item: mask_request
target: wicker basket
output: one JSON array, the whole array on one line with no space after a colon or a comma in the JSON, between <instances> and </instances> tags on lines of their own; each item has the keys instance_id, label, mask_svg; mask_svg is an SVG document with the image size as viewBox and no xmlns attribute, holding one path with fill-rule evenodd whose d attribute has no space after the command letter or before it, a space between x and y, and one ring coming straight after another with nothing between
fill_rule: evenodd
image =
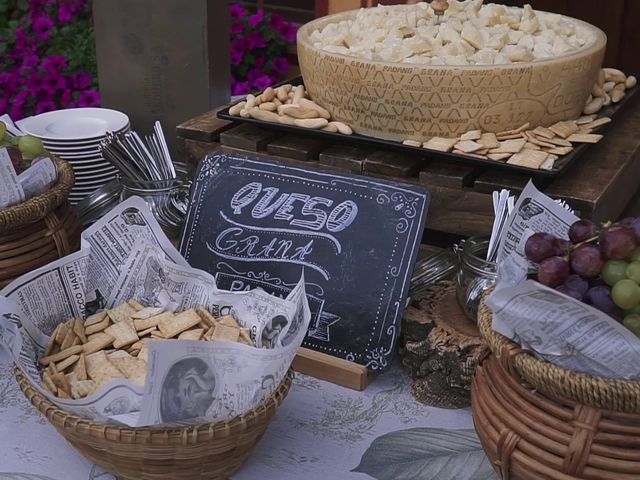
<instances>
[{"instance_id":1,"label":"wicker basket","mask_svg":"<svg viewBox=\"0 0 640 480\"><path fill-rule=\"evenodd\" d=\"M44 414L62 436L87 458L118 477L130 480L191 479L225 479L240 468L247 459L263 434L276 411L288 393L293 379L293 372L289 371L277 390L268 399L252 410L229 421L172 428L151 427L131 428L93 422L68 413L56 407L37 391L16 367L14 371L20 388L35 407Z\"/></svg>"},{"instance_id":2,"label":"wicker basket","mask_svg":"<svg viewBox=\"0 0 640 480\"><path fill-rule=\"evenodd\" d=\"M493 354L486 358L477 369L472 385L472 407L476 429L486 452L503 479L597 479L611 480L640 479L640 382L608 379L575 372L558 367L536 358L505 337L491 329L492 313L483 301L478 314L479 328Z\"/></svg>"},{"instance_id":3,"label":"wicker basket","mask_svg":"<svg viewBox=\"0 0 640 480\"><path fill-rule=\"evenodd\" d=\"M49 190L22 203L0 210L0 289L19 276L79 249L81 228L76 215L67 199L75 181L73 169L69 163L56 157L52 157L58 171L58 182Z\"/></svg>"}]
</instances>

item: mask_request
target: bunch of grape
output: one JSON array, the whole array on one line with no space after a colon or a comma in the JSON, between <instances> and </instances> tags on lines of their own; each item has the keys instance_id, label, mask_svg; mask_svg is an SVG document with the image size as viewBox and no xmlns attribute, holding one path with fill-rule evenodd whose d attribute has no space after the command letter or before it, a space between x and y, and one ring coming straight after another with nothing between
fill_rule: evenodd
<instances>
[{"instance_id":1,"label":"bunch of grape","mask_svg":"<svg viewBox=\"0 0 640 480\"><path fill-rule=\"evenodd\" d=\"M0 148L9 147L10 150L17 148L14 152L19 152L19 154L11 156L15 168L18 174L29 165L24 165L25 161L29 161L39 156L46 154L42 141L38 138L30 135L15 137L11 135L7 132L6 124L0 120Z\"/></svg>"},{"instance_id":2,"label":"bunch of grape","mask_svg":"<svg viewBox=\"0 0 640 480\"><path fill-rule=\"evenodd\" d=\"M604 224L600 230L595 223L589 220L580 220L571 225L569 232L569 241L559 238L547 233L535 233L525 243L525 253L528 259L538 264L537 279L540 283L553 288L569 296L586 303L620 321L635 334L640 337L640 217L638 218L627 218L615 224Z\"/></svg>"}]
</instances>

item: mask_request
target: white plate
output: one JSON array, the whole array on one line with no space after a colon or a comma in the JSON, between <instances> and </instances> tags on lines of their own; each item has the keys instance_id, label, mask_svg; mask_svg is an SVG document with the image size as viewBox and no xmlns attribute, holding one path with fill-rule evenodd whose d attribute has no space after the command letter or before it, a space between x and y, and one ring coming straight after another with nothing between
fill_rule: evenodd
<instances>
[{"instance_id":1,"label":"white plate","mask_svg":"<svg viewBox=\"0 0 640 480\"><path fill-rule=\"evenodd\" d=\"M88 171L100 170L100 171L108 169L115 170L118 169L109 163L107 161L106 163L102 163L94 165L88 164L71 164L75 172L80 174L90 172Z\"/></svg>"},{"instance_id":2,"label":"white plate","mask_svg":"<svg viewBox=\"0 0 640 480\"><path fill-rule=\"evenodd\" d=\"M68 160L72 160L79 159L79 160L86 159L103 159L102 152L99 150L96 151L83 153L75 154L60 152L51 152L60 157Z\"/></svg>"},{"instance_id":3,"label":"white plate","mask_svg":"<svg viewBox=\"0 0 640 480\"><path fill-rule=\"evenodd\" d=\"M31 117L16 122L19 128L25 132L43 139L52 140L90 140L99 138L109 131L118 131L125 127L129 122L128 116L121 112L109 109L89 107L91 108L76 108L47 112Z\"/></svg>"},{"instance_id":4,"label":"white plate","mask_svg":"<svg viewBox=\"0 0 640 480\"><path fill-rule=\"evenodd\" d=\"M105 165L110 163L101 156L97 156L95 157L70 157L65 159L71 164L75 166L76 165L85 165L90 164Z\"/></svg>"},{"instance_id":5,"label":"white plate","mask_svg":"<svg viewBox=\"0 0 640 480\"><path fill-rule=\"evenodd\" d=\"M100 143L107 136L103 135L95 139L83 141L72 140L66 141L54 141L46 139L42 139L44 144L46 148L59 149L79 149L94 148L99 147ZM130 132L130 125L127 125L126 127L116 132L114 132L118 134Z\"/></svg>"},{"instance_id":6,"label":"white plate","mask_svg":"<svg viewBox=\"0 0 640 480\"><path fill-rule=\"evenodd\" d=\"M108 177L113 178L119 173L116 171L104 171L102 172L93 172L86 175L76 174L76 185L79 185L87 183L94 183L102 181Z\"/></svg>"}]
</instances>

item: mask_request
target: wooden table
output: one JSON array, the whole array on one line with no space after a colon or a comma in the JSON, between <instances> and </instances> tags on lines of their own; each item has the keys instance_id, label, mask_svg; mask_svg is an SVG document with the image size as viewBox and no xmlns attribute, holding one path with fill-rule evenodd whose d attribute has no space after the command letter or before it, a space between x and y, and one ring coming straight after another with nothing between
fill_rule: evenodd
<instances>
[{"instance_id":1,"label":"wooden table","mask_svg":"<svg viewBox=\"0 0 640 480\"><path fill-rule=\"evenodd\" d=\"M479 167L452 164L424 155L411 155L342 143L329 143L319 138L217 119L216 113L221 107L187 121L177 127L178 142L181 160L196 162L207 153L217 148L255 153L263 157L291 164L306 165L313 164L322 169L356 173L420 184L429 190L432 196L427 223L428 229L461 236L490 234L493 220L492 191L503 188L520 191L530 178L526 175ZM564 173L550 181L535 181L536 186L552 197L566 200L580 216L600 221L615 219L628 214L640 215L638 192L640 182L640 94L616 118L602 141L593 146Z\"/></svg>"}]
</instances>

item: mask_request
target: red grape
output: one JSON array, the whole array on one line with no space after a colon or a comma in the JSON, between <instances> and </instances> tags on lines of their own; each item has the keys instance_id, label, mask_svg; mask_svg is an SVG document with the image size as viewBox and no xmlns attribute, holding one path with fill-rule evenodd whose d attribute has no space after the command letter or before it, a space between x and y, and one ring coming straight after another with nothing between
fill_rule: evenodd
<instances>
[{"instance_id":1,"label":"red grape","mask_svg":"<svg viewBox=\"0 0 640 480\"><path fill-rule=\"evenodd\" d=\"M566 284L563 284L556 288L556 290L575 299L579 301L582 301L583 295L578 292L577 291L566 286Z\"/></svg>"},{"instance_id":2,"label":"red grape","mask_svg":"<svg viewBox=\"0 0 640 480\"><path fill-rule=\"evenodd\" d=\"M620 318L620 311L613 302L611 295L611 289L606 286L602 285L600 286L593 287L587 291L584 297L584 302L605 313L615 318Z\"/></svg>"},{"instance_id":3,"label":"red grape","mask_svg":"<svg viewBox=\"0 0 640 480\"><path fill-rule=\"evenodd\" d=\"M538 263L545 259L556 255L556 245L554 245L555 237L549 233L539 232L540 233L535 233L528 238L525 245L525 253L528 259L534 262Z\"/></svg>"},{"instance_id":4,"label":"red grape","mask_svg":"<svg viewBox=\"0 0 640 480\"><path fill-rule=\"evenodd\" d=\"M597 246L589 244L584 244L572 251L570 260L571 262L571 267L573 271L584 278L594 278L600 274L604 264L604 260L600 250Z\"/></svg>"},{"instance_id":5,"label":"red grape","mask_svg":"<svg viewBox=\"0 0 640 480\"><path fill-rule=\"evenodd\" d=\"M593 237L597 234L597 229L596 225L592 221L587 219L582 219L584 220L579 220L572 224L569 230L569 237L572 242L576 244L583 242Z\"/></svg>"},{"instance_id":6,"label":"red grape","mask_svg":"<svg viewBox=\"0 0 640 480\"><path fill-rule=\"evenodd\" d=\"M630 217L623 219L620 223L620 224L625 225L633 229L636 241L636 242L640 244L640 217L637 218Z\"/></svg>"},{"instance_id":7,"label":"red grape","mask_svg":"<svg viewBox=\"0 0 640 480\"><path fill-rule=\"evenodd\" d=\"M563 258L559 256L553 256L543 260L539 265L538 270L538 281L543 284L553 288L563 284L568 277L570 272L569 263Z\"/></svg>"},{"instance_id":8,"label":"red grape","mask_svg":"<svg viewBox=\"0 0 640 480\"><path fill-rule=\"evenodd\" d=\"M566 255L569 251L572 244L571 242L560 238L556 238L553 240L554 256L562 256Z\"/></svg>"},{"instance_id":9,"label":"red grape","mask_svg":"<svg viewBox=\"0 0 640 480\"><path fill-rule=\"evenodd\" d=\"M614 226L600 232L600 246L605 256L610 259L616 259L621 260L629 258L636 247L636 240L633 228L626 225Z\"/></svg>"},{"instance_id":10,"label":"red grape","mask_svg":"<svg viewBox=\"0 0 640 480\"><path fill-rule=\"evenodd\" d=\"M581 298L589 288L589 283L584 279L578 275L572 273L564 282L564 286L580 294Z\"/></svg>"}]
</instances>

